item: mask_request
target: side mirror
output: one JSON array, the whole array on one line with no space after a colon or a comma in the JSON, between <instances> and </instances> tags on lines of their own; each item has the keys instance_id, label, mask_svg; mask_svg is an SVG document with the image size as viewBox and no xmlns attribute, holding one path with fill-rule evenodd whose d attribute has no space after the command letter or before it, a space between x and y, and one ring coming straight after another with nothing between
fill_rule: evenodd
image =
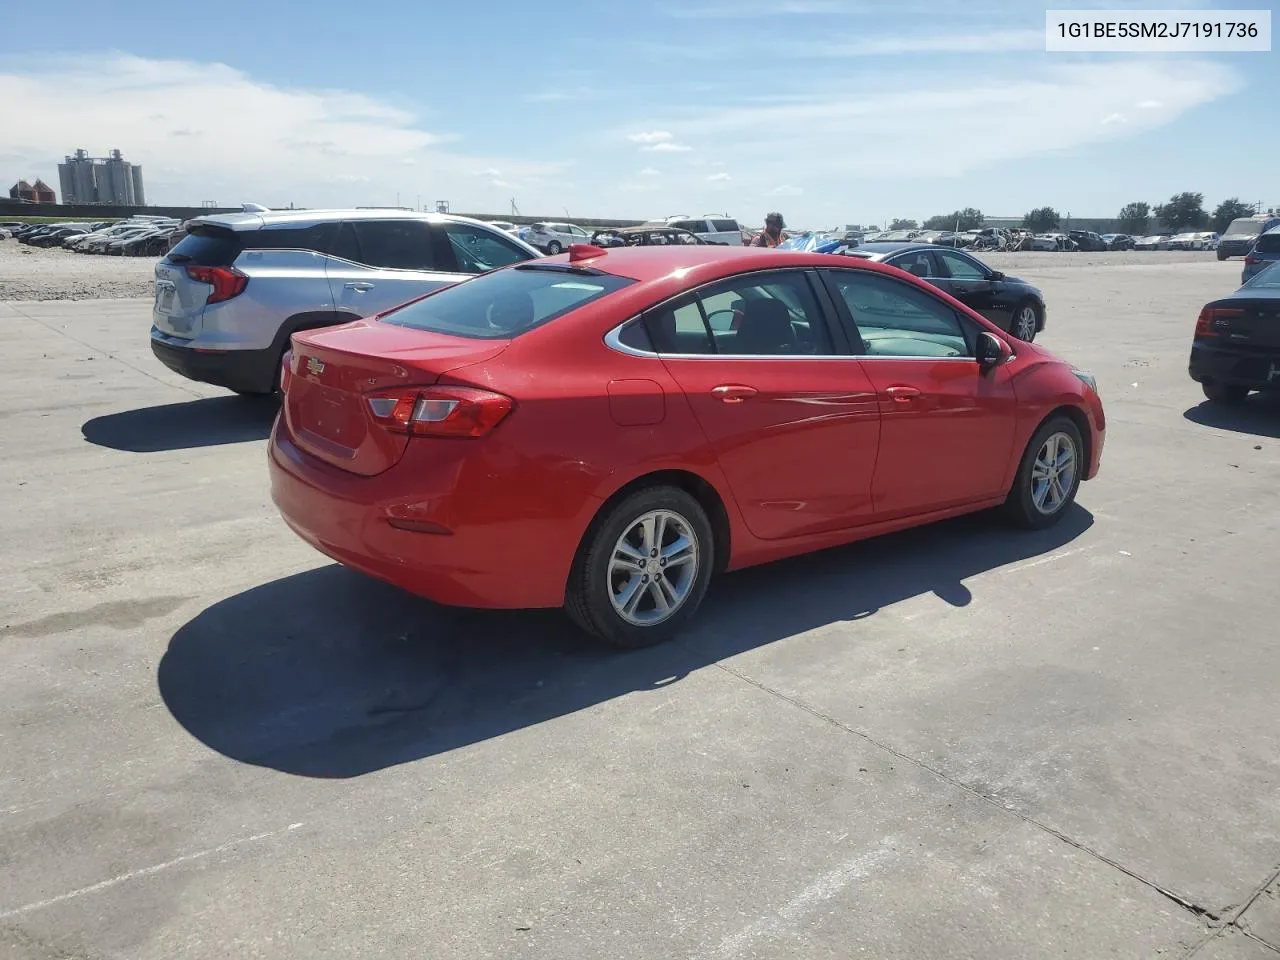
<instances>
[{"instance_id":1,"label":"side mirror","mask_svg":"<svg viewBox=\"0 0 1280 960\"><path fill-rule=\"evenodd\" d=\"M1012 347L1005 340L989 332L983 332L978 335L976 345L976 359L980 369L984 372L1006 363L1013 355Z\"/></svg>"},{"instance_id":2,"label":"side mirror","mask_svg":"<svg viewBox=\"0 0 1280 960\"><path fill-rule=\"evenodd\" d=\"M1006 275L1000 271L994 271L989 275L988 279L992 281L999 281L1004 279Z\"/></svg>"}]
</instances>

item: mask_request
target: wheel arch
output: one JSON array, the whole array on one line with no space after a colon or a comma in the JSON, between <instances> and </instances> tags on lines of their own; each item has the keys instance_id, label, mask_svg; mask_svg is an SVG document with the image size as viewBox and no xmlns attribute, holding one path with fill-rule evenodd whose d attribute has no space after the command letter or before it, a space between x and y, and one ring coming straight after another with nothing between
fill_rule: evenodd
<instances>
[{"instance_id":1,"label":"wheel arch","mask_svg":"<svg viewBox=\"0 0 1280 960\"><path fill-rule=\"evenodd\" d=\"M673 486L693 496L706 513L713 532L715 553L712 572L719 574L727 568L731 554L731 526L727 508L723 496L713 484L695 472L674 468L654 471L637 476L621 486L601 502L584 531L575 550L572 566L576 568L596 531L616 504L638 490L655 486Z\"/></svg>"},{"instance_id":2,"label":"wheel arch","mask_svg":"<svg viewBox=\"0 0 1280 960\"><path fill-rule=\"evenodd\" d=\"M1082 453L1084 467L1081 471L1082 478L1088 474L1088 467L1092 462L1092 434L1090 421L1084 411L1079 407L1069 404L1063 404L1050 411L1037 425L1032 434L1032 438L1048 421L1062 415L1073 422L1080 434L1083 446Z\"/></svg>"}]
</instances>

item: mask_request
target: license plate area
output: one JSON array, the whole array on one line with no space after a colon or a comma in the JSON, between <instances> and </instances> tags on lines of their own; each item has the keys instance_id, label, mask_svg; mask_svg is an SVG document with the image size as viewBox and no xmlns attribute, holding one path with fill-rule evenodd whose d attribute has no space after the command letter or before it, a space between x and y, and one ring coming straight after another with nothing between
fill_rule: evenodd
<instances>
[{"instance_id":1,"label":"license plate area","mask_svg":"<svg viewBox=\"0 0 1280 960\"><path fill-rule=\"evenodd\" d=\"M156 281L155 310L168 316L172 311L176 295L176 287L173 283L165 281Z\"/></svg>"}]
</instances>

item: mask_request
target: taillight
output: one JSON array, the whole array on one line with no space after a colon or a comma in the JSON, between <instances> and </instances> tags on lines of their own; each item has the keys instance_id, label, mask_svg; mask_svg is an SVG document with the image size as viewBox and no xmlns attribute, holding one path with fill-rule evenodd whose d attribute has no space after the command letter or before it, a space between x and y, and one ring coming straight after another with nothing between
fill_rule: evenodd
<instances>
[{"instance_id":1,"label":"taillight","mask_svg":"<svg viewBox=\"0 0 1280 960\"><path fill-rule=\"evenodd\" d=\"M283 355L280 376L280 389L282 394L287 394L292 380L292 364L293 356L291 350L286 350Z\"/></svg>"},{"instance_id":2,"label":"taillight","mask_svg":"<svg viewBox=\"0 0 1280 960\"><path fill-rule=\"evenodd\" d=\"M1241 317L1244 311L1238 308L1229 308L1206 306L1201 311L1197 320L1195 332L1195 337L1211 337L1220 335L1229 325L1230 320Z\"/></svg>"},{"instance_id":3,"label":"taillight","mask_svg":"<svg viewBox=\"0 0 1280 960\"><path fill-rule=\"evenodd\" d=\"M212 285L213 289L206 299L206 304L226 301L238 295L244 291L249 278L235 267L223 267L189 266L185 267L189 279Z\"/></svg>"},{"instance_id":4,"label":"taillight","mask_svg":"<svg viewBox=\"0 0 1280 960\"><path fill-rule=\"evenodd\" d=\"M1244 261L1245 264L1256 264L1262 262L1260 258L1255 257L1250 254L1245 256Z\"/></svg>"},{"instance_id":5,"label":"taillight","mask_svg":"<svg viewBox=\"0 0 1280 960\"><path fill-rule=\"evenodd\" d=\"M404 388L377 392L366 397L371 414L375 421L389 431L417 436L450 437L480 437L496 427L513 409L514 401L509 397L488 391L469 387L438 386L418 389Z\"/></svg>"}]
</instances>

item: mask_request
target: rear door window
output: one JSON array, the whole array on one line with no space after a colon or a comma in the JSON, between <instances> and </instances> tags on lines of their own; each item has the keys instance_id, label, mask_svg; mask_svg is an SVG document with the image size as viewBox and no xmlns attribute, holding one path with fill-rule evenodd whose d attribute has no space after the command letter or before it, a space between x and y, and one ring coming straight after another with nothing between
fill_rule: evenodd
<instances>
[{"instance_id":1,"label":"rear door window","mask_svg":"<svg viewBox=\"0 0 1280 960\"><path fill-rule=\"evenodd\" d=\"M799 271L772 271L721 280L647 314L648 335L659 353L678 354L712 353L753 356L798 356L829 355L834 352L826 320L803 273Z\"/></svg>"},{"instance_id":2,"label":"rear door window","mask_svg":"<svg viewBox=\"0 0 1280 960\"><path fill-rule=\"evenodd\" d=\"M737 233L741 231L738 224L735 220L730 219L713 219L709 222L714 232L728 232Z\"/></svg>"},{"instance_id":3,"label":"rear door window","mask_svg":"<svg viewBox=\"0 0 1280 960\"><path fill-rule=\"evenodd\" d=\"M453 272L476 274L531 259L530 253L496 233L470 224L448 222L433 226L437 250L436 261L441 269Z\"/></svg>"},{"instance_id":4,"label":"rear door window","mask_svg":"<svg viewBox=\"0 0 1280 960\"><path fill-rule=\"evenodd\" d=\"M308 250L326 254L329 250L339 225L331 222L311 225L293 226L271 226L242 234L245 247L249 249L285 249Z\"/></svg>"},{"instance_id":5,"label":"rear door window","mask_svg":"<svg viewBox=\"0 0 1280 960\"><path fill-rule=\"evenodd\" d=\"M615 275L534 265L530 264L492 272L461 282L409 303L385 316L384 322L417 329L478 339L510 339L630 285L636 281Z\"/></svg>"},{"instance_id":6,"label":"rear door window","mask_svg":"<svg viewBox=\"0 0 1280 960\"><path fill-rule=\"evenodd\" d=\"M940 275L960 280L985 280L987 275L985 271L975 262L962 254L951 251L935 251L934 256L942 263L944 272Z\"/></svg>"},{"instance_id":7,"label":"rear door window","mask_svg":"<svg viewBox=\"0 0 1280 960\"><path fill-rule=\"evenodd\" d=\"M1268 254L1280 253L1280 232L1265 233L1255 241L1255 251Z\"/></svg>"},{"instance_id":8,"label":"rear door window","mask_svg":"<svg viewBox=\"0 0 1280 960\"><path fill-rule=\"evenodd\" d=\"M676 222L672 226L695 233L700 234L708 232L706 222L702 220L685 220Z\"/></svg>"},{"instance_id":9,"label":"rear door window","mask_svg":"<svg viewBox=\"0 0 1280 960\"><path fill-rule=\"evenodd\" d=\"M339 248L343 248L345 228L352 227L358 246L359 258L345 257L374 267L405 270L438 270L433 261L427 223L419 220L390 220L386 221L348 221L338 239Z\"/></svg>"}]
</instances>

